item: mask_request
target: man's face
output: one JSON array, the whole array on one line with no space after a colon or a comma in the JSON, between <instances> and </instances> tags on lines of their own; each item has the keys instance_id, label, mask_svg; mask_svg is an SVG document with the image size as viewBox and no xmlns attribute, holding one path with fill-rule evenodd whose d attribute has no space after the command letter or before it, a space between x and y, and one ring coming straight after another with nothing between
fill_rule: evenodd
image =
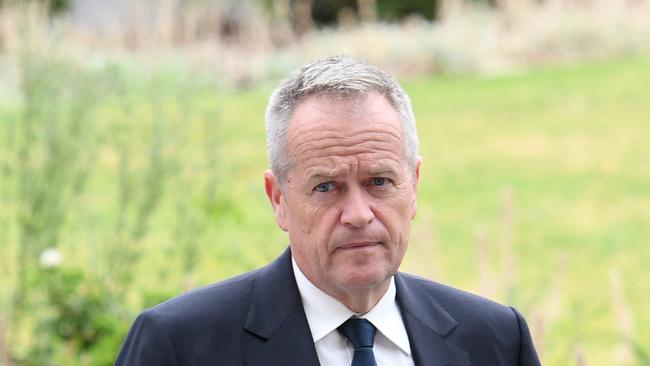
<instances>
[{"instance_id":1,"label":"man's face","mask_svg":"<svg viewBox=\"0 0 650 366\"><path fill-rule=\"evenodd\" d=\"M398 268L407 248L411 222L416 210L416 192L419 162L414 175L409 169L403 155L403 138L398 112L380 93L371 92L363 100L352 100L323 96L309 96L296 108L289 128L288 147L291 157L291 165L283 187L279 186L277 178L267 171L265 177L267 193L273 205L278 225L289 234L292 253L299 267L309 280L322 290L336 298L345 297L353 293L387 286L388 281Z\"/></svg>"}]
</instances>

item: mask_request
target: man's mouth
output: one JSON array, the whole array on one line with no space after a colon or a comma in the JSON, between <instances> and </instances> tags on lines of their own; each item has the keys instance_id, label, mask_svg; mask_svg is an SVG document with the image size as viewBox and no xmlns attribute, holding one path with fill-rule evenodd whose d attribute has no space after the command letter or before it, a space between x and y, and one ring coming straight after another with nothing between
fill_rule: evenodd
<instances>
[{"instance_id":1,"label":"man's mouth","mask_svg":"<svg viewBox=\"0 0 650 366\"><path fill-rule=\"evenodd\" d=\"M382 244L380 243L382 242L370 241L361 241L363 242L358 242L348 243L343 245L338 248L340 249L359 249L371 247Z\"/></svg>"}]
</instances>

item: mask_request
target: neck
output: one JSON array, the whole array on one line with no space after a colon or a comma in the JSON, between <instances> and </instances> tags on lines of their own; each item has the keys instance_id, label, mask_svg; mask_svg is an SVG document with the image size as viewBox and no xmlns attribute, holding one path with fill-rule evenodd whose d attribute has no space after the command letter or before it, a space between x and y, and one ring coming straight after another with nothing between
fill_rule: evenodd
<instances>
[{"instance_id":1,"label":"neck","mask_svg":"<svg viewBox=\"0 0 650 366\"><path fill-rule=\"evenodd\" d=\"M353 287L345 286L346 287L332 285L326 281L319 282L311 278L303 272L296 261L292 257L292 266L297 277L301 277L308 281L311 285L338 301L354 312L360 314L366 313L373 309L387 292L393 279L393 275L388 276L377 283L371 284L364 286Z\"/></svg>"}]
</instances>

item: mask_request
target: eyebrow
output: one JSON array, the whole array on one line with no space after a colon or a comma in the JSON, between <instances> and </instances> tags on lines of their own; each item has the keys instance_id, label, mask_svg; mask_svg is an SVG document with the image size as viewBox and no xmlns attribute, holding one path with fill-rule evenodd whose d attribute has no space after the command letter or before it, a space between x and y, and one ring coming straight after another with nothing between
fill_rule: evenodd
<instances>
[{"instance_id":1,"label":"eyebrow","mask_svg":"<svg viewBox=\"0 0 650 366\"><path fill-rule=\"evenodd\" d=\"M372 176L393 175L398 175L398 171L397 167L390 163L381 163L377 164L374 164L369 167L366 171Z\"/></svg>"},{"instance_id":2,"label":"eyebrow","mask_svg":"<svg viewBox=\"0 0 650 366\"><path fill-rule=\"evenodd\" d=\"M325 172L319 171L313 174L309 174L307 180L311 182L311 181L318 180L331 180L336 178L341 175L342 172L333 170L334 171L329 172Z\"/></svg>"},{"instance_id":3,"label":"eyebrow","mask_svg":"<svg viewBox=\"0 0 650 366\"><path fill-rule=\"evenodd\" d=\"M396 175L397 173L395 170L388 167L380 167L382 168L370 169L368 171L369 175L373 176Z\"/></svg>"}]
</instances>

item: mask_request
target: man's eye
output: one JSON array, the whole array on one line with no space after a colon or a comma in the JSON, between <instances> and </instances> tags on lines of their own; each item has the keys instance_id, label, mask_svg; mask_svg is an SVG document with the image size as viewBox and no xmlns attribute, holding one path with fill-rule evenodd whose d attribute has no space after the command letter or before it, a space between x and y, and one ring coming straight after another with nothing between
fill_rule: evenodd
<instances>
[{"instance_id":1,"label":"man's eye","mask_svg":"<svg viewBox=\"0 0 650 366\"><path fill-rule=\"evenodd\" d=\"M371 184L374 186L383 186L387 184L388 183L388 179L386 178L376 177L371 179Z\"/></svg>"},{"instance_id":2,"label":"man's eye","mask_svg":"<svg viewBox=\"0 0 650 366\"><path fill-rule=\"evenodd\" d=\"M328 182L326 183L322 183L317 185L314 189L315 191L319 192L324 193L328 192L334 188L334 184L332 182Z\"/></svg>"}]
</instances>

